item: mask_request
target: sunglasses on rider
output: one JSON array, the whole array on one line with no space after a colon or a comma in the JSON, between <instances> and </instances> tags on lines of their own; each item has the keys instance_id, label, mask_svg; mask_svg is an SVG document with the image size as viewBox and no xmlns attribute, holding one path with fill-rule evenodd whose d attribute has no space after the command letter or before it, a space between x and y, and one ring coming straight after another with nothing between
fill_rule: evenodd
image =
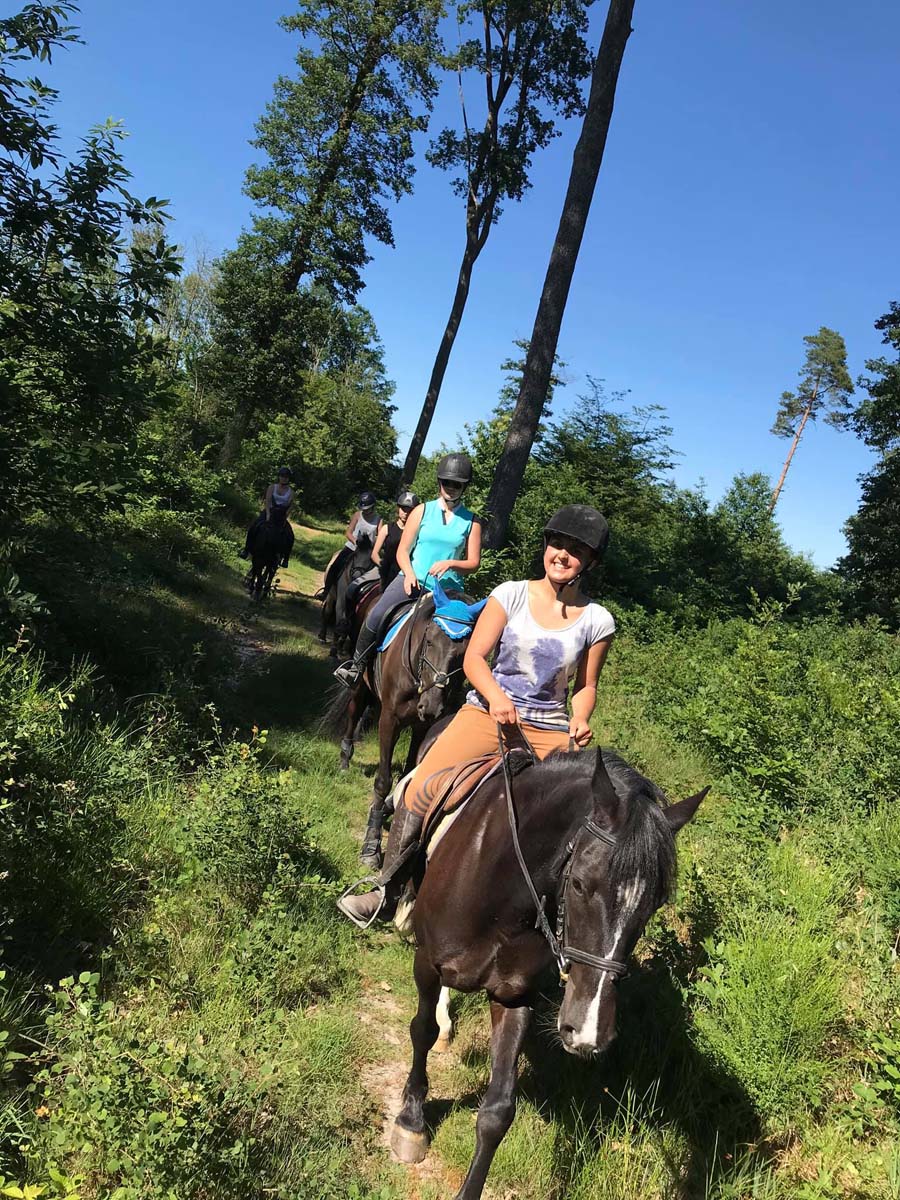
<instances>
[{"instance_id":1,"label":"sunglasses on rider","mask_svg":"<svg viewBox=\"0 0 900 1200\"><path fill-rule=\"evenodd\" d=\"M462 482L451 480L439 479L438 482L440 486L447 491L463 491L466 485Z\"/></svg>"},{"instance_id":2,"label":"sunglasses on rider","mask_svg":"<svg viewBox=\"0 0 900 1200\"><path fill-rule=\"evenodd\" d=\"M574 538L559 533L551 533L546 535L546 545L556 550L564 550L570 555L582 561L590 556L592 552L587 545Z\"/></svg>"}]
</instances>

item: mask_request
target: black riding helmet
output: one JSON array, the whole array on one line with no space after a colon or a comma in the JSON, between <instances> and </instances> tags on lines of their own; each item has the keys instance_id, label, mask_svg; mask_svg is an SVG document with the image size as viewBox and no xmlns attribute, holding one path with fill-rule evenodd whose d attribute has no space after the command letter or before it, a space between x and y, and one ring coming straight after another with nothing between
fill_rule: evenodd
<instances>
[{"instance_id":1,"label":"black riding helmet","mask_svg":"<svg viewBox=\"0 0 900 1200\"><path fill-rule=\"evenodd\" d=\"M559 509L547 522L543 530L545 538L554 533L572 538L584 544L594 553L596 560L603 559L609 540L609 527L605 517L597 510L584 504L572 504Z\"/></svg>"},{"instance_id":2,"label":"black riding helmet","mask_svg":"<svg viewBox=\"0 0 900 1200\"><path fill-rule=\"evenodd\" d=\"M451 453L441 458L437 466L437 479L467 485L472 481L473 470L471 461L465 453Z\"/></svg>"},{"instance_id":3,"label":"black riding helmet","mask_svg":"<svg viewBox=\"0 0 900 1200\"><path fill-rule=\"evenodd\" d=\"M363 491L359 497L359 503L360 509L365 510L374 507L377 501L375 495L370 491Z\"/></svg>"},{"instance_id":4,"label":"black riding helmet","mask_svg":"<svg viewBox=\"0 0 900 1200\"><path fill-rule=\"evenodd\" d=\"M404 490L398 495L396 503L398 507L412 509L418 507L421 502L419 496L415 493L409 490Z\"/></svg>"},{"instance_id":5,"label":"black riding helmet","mask_svg":"<svg viewBox=\"0 0 900 1200\"><path fill-rule=\"evenodd\" d=\"M279 467L278 474L279 478L283 477L292 478L292 473L290 468L286 466Z\"/></svg>"}]
</instances>

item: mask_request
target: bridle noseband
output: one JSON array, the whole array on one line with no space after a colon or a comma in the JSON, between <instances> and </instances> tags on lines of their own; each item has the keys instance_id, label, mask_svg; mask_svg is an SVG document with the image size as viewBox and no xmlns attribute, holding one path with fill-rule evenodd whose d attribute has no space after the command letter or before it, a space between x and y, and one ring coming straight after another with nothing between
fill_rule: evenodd
<instances>
[{"instance_id":1,"label":"bridle noseband","mask_svg":"<svg viewBox=\"0 0 900 1200\"><path fill-rule=\"evenodd\" d=\"M627 963L620 960L597 956L569 944L566 937L566 898L579 835L582 831L615 849L619 840L588 817L584 821L566 849L566 862L558 908L556 932L551 928L545 913L546 897L539 897L523 856L518 836L518 822L513 798L512 781L500 724L497 722L498 744L503 769L509 824L514 848L519 866L537 911L536 926L544 936L557 963L561 982L568 982L570 965L576 963L621 978L628 973ZM520 728L519 733L534 758L534 752Z\"/></svg>"},{"instance_id":2,"label":"bridle noseband","mask_svg":"<svg viewBox=\"0 0 900 1200\"><path fill-rule=\"evenodd\" d=\"M421 695L434 687L442 690L448 687L453 676L462 673L463 669L462 665L449 672L438 670L430 661L427 656L426 649L428 642L428 629L427 626L422 639L416 670L409 669L417 686L417 694ZM444 616L443 619L459 625L465 625L471 630L472 626L471 622L455 617ZM423 666L427 666L432 674L432 681L426 685L423 679ZM429 619L429 624L434 622L434 614Z\"/></svg>"}]
</instances>

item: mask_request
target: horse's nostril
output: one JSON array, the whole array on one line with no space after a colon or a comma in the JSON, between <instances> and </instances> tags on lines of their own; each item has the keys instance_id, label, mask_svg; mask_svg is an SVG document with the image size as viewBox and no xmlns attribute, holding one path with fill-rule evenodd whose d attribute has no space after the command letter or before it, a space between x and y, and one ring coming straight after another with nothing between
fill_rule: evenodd
<instances>
[{"instance_id":1,"label":"horse's nostril","mask_svg":"<svg viewBox=\"0 0 900 1200\"><path fill-rule=\"evenodd\" d=\"M573 1040L575 1031L573 1026L566 1024L560 1025L560 1036L565 1045L571 1045Z\"/></svg>"}]
</instances>

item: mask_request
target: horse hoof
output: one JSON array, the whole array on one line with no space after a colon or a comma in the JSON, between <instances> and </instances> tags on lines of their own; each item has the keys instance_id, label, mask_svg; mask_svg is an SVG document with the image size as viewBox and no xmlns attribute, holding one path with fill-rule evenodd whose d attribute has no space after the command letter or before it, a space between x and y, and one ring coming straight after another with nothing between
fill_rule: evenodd
<instances>
[{"instance_id":1,"label":"horse hoof","mask_svg":"<svg viewBox=\"0 0 900 1200\"><path fill-rule=\"evenodd\" d=\"M401 1163L413 1165L422 1162L426 1157L429 1147L429 1139L425 1132L417 1133L406 1129L395 1122L392 1131L390 1141L391 1148Z\"/></svg>"},{"instance_id":2,"label":"horse hoof","mask_svg":"<svg viewBox=\"0 0 900 1200\"><path fill-rule=\"evenodd\" d=\"M451 1037L448 1035L441 1034L435 1043L432 1052L441 1054L449 1052L451 1045Z\"/></svg>"}]
</instances>

